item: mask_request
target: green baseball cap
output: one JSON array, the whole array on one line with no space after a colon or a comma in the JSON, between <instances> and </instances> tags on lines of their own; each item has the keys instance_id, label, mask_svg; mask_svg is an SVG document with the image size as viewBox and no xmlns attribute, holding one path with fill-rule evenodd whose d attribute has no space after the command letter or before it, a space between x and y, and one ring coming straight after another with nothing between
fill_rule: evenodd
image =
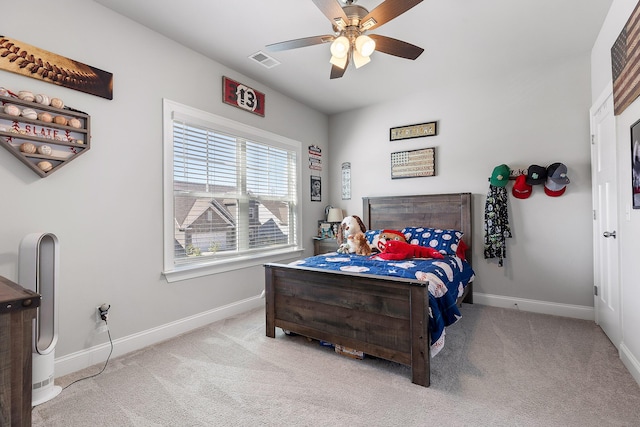
<instances>
[{"instance_id":1,"label":"green baseball cap","mask_svg":"<svg viewBox=\"0 0 640 427\"><path fill-rule=\"evenodd\" d=\"M510 170L509 166L505 164L500 165L495 167L491 176L490 181L491 185L498 187L502 187L506 186L509 180Z\"/></svg>"}]
</instances>

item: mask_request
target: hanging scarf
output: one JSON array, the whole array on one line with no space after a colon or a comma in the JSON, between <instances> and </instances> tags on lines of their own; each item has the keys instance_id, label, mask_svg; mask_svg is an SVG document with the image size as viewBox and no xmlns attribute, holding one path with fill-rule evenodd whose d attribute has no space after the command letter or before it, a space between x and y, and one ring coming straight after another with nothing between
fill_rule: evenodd
<instances>
[{"instance_id":1,"label":"hanging scarf","mask_svg":"<svg viewBox=\"0 0 640 427\"><path fill-rule=\"evenodd\" d=\"M509 225L507 202L507 194L506 187L498 187L490 185L486 200L485 209L484 238L484 258L499 258L499 267L503 267L503 259L506 258L506 238L512 237Z\"/></svg>"}]
</instances>

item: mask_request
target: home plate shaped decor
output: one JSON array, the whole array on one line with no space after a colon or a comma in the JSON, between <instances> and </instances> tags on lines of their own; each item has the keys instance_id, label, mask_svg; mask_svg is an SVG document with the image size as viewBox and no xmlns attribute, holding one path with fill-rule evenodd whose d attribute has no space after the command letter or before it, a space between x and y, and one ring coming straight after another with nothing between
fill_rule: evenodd
<instances>
[{"instance_id":1,"label":"home plate shaped decor","mask_svg":"<svg viewBox=\"0 0 640 427\"><path fill-rule=\"evenodd\" d=\"M51 99L47 96L42 94L34 95L29 91L21 91L17 94L0 87L0 144L18 159L41 177L46 177L90 149L90 116L84 113L64 105L63 101L57 98Z\"/></svg>"}]
</instances>

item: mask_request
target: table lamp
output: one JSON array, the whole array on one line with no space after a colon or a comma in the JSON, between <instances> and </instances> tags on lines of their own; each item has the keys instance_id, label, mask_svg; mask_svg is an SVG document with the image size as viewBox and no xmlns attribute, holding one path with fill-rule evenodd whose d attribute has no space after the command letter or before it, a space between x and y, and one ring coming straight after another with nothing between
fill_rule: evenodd
<instances>
[{"instance_id":1,"label":"table lamp","mask_svg":"<svg viewBox=\"0 0 640 427\"><path fill-rule=\"evenodd\" d=\"M327 217L327 221L330 222L341 222L343 218L342 210L338 208L330 208Z\"/></svg>"},{"instance_id":2,"label":"table lamp","mask_svg":"<svg viewBox=\"0 0 640 427\"><path fill-rule=\"evenodd\" d=\"M327 217L327 222L332 223L332 227L334 236L337 236L339 224L340 224L343 218L343 214L341 209L337 208L330 208Z\"/></svg>"}]
</instances>

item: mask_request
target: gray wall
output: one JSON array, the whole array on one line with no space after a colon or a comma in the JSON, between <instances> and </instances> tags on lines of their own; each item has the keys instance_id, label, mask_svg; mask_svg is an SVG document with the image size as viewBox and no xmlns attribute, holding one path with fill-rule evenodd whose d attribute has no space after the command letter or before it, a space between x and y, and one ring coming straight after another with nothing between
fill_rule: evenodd
<instances>
[{"instance_id":1,"label":"gray wall","mask_svg":"<svg viewBox=\"0 0 640 427\"><path fill-rule=\"evenodd\" d=\"M59 237L61 249L60 286L60 338L56 351L57 358L68 356L105 342L106 334L96 331L95 318L96 307L105 301L112 305L109 323L112 336L117 340L177 322L171 332L181 332L180 323L201 313L253 298L261 305L259 296L264 286L261 266L169 284L161 274L163 249L162 158L162 99L167 98L300 141L304 145L319 144L326 153L329 118L270 89L144 28L91 1L65 0L57 3L44 1L3 3L3 16L27 17L23 19L3 19L2 34L32 45L110 72L114 73L114 100L108 100L0 70L0 85L13 91L28 90L62 98L66 104L90 114L92 118L92 143L90 151L48 177L42 179L3 149L0 150L0 181L2 185L2 208L0 214L0 275L17 281L19 243L25 235L35 232L51 232ZM267 115L263 118L221 103L221 79L224 74L266 93ZM304 224L306 237L314 233L325 204L306 202L303 217L315 219ZM303 200L309 201L309 168L303 168ZM105 358L97 357L80 363L97 363ZM82 366L61 368L60 373ZM123 343L115 348L132 349ZM153 338L166 338L161 332ZM305 242L310 255L310 242Z\"/></svg>"},{"instance_id":2,"label":"gray wall","mask_svg":"<svg viewBox=\"0 0 640 427\"><path fill-rule=\"evenodd\" d=\"M474 268L477 274L475 291L483 303L531 309L576 317L593 318L593 296L589 122L590 93L589 86L589 55L586 51L583 55L505 75L496 74L479 79L457 80L419 90L398 101L330 118L330 143L333 204L345 208L352 214L360 214L362 196L450 192L472 192L474 202ZM501 269L494 260L483 260L484 204L489 187L488 178L496 165L505 163L513 169L525 169L532 164L546 166L554 162L566 163L571 182L563 196L555 198L546 195L542 186L536 186L531 197L523 200L509 197L509 216L513 237L507 240L507 257ZM437 177L390 180L390 152L436 146ZM439 136L389 142L389 127L439 120ZM352 200L340 201L339 173L341 163L347 161L352 165Z\"/></svg>"}]
</instances>

